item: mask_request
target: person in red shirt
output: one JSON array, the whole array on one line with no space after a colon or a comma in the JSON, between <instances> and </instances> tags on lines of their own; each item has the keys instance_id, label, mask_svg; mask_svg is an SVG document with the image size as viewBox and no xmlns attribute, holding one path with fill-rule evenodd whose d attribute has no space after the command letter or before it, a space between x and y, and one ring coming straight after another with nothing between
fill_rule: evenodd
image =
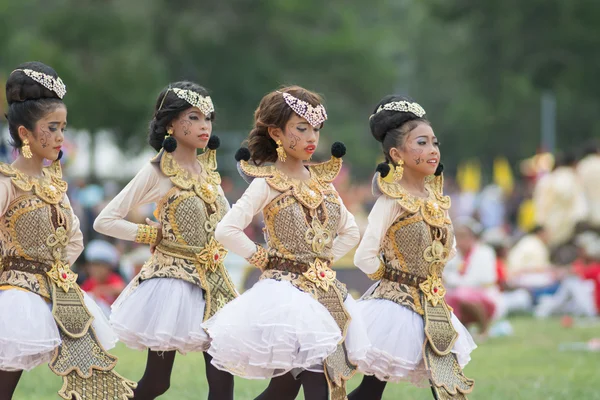
<instances>
[{"instance_id":1,"label":"person in red shirt","mask_svg":"<svg viewBox=\"0 0 600 400\"><path fill-rule=\"evenodd\" d=\"M594 237L590 238L590 240L581 240L585 243L582 243L580 256L573 264L573 272L582 279L586 280L590 280L594 282L594 291L596 312L600 311L600 238L593 234Z\"/></svg>"},{"instance_id":2,"label":"person in red shirt","mask_svg":"<svg viewBox=\"0 0 600 400\"><path fill-rule=\"evenodd\" d=\"M114 246L107 242L102 240L93 240L87 246L85 252L86 263L85 268L88 277L81 286L81 289L93 296L106 313L110 313L110 306L116 299L125 287L125 283L119 274L115 272L119 262L119 255L118 251Z\"/></svg>"}]
</instances>

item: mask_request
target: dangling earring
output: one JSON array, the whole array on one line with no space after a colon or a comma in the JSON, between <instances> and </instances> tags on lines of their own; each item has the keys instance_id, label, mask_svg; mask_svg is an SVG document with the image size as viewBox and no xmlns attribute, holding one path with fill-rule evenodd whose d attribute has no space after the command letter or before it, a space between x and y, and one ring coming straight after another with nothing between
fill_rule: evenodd
<instances>
[{"instance_id":1,"label":"dangling earring","mask_svg":"<svg viewBox=\"0 0 600 400\"><path fill-rule=\"evenodd\" d=\"M171 127L167 129L167 134L165 137L163 141L162 147L166 152L171 153L176 150L177 146L177 142L175 138L173 136L173 128Z\"/></svg>"},{"instance_id":2,"label":"dangling earring","mask_svg":"<svg viewBox=\"0 0 600 400\"><path fill-rule=\"evenodd\" d=\"M276 149L279 161L284 162L286 161L287 155L284 148L281 140L277 140L276 142L277 146L277 149Z\"/></svg>"},{"instance_id":3,"label":"dangling earring","mask_svg":"<svg viewBox=\"0 0 600 400\"><path fill-rule=\"evenodd\" d=\"M404 162L403 160L399 160L395 168L394 173L394 180L397 182L401 180L403 175L403 168Z\"/></svg>"},{"instance_id":4,"label":"dangling earring","mask_svg":"<svg viewBox=\"0 0 600 400\"><path fill-rule=\"evenodd\" d=\"M28 139L26 137L23 141L23 145L21 149L21 152L24 157L28 159L31 159L33 155L30 148Z\"/></svg>"}]
</instances>

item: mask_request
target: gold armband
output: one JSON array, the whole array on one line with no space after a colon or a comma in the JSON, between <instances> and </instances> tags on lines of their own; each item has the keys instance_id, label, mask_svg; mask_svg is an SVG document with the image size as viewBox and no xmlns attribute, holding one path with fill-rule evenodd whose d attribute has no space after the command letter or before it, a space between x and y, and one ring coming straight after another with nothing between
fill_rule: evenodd
<instances>
[{"instance_id":1,"label":"gold armband","mask_svg":"<svg viewBox=\"0 0 600 400\"><path fill-rule=\"evenodd\" d=\"M155 244L157 239L158 233L158 228L148 225L142 224L138 224L138 228L135 240L135 242L145 244Z\"/></svg>"},{"instance_id":2,"label":"gold armband","mask_svg":"<svg viewBox=\"0 0 600 400\"><path fill-rule=\"evenodd\" d=\"M377 270L377 271L371 274L367 274L368 278L372 280L377 281L382 279L384 274L385 268L382 262Z\"/></svg>"},{"instance_id":3,"label":"gold armband","mask_svg":"<svg viewBox=\"0 0 600 400\"><path fill-rule=\"evenodd\" d=\"M268 251L261 246L257 245L257 250L251 257L247 259L248 262L263 271L267 266L269 259Z\"/></svg>"}]
</instances>

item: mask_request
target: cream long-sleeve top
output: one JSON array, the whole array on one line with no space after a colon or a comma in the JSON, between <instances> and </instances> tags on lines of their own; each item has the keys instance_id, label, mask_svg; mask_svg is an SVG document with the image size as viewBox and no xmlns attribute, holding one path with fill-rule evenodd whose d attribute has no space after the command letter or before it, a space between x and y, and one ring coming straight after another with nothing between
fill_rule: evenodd
<instances>
[{"instance_id":1,"label":"cream long-sleeve top","mask_svg":"<svg viewBox=\"0 0 600 400\"><path fill-rule=\"evenodd\" d=\"M77 216L72 212L71 228L68 235L69 240L66 249L68 261L70 265L74 264L83 251L83 235L80 228L80 222ZM15 199L26 194L31 194L31 192L24 192L13 185L10 177L0 175L0 212L2 216L7 212L8 208ZM62 203L70 206L70 202L66 193L62 199Z\"/></svg>"},{"instance_id":2,"label":"cream long-sleeve top","mask_svg":"<svg viewBox=\"0 0 600 400\"><path fill-rule=\"evenodd\" d=\"M244 233L244 229L251 223L255 215L262 211L268 204L282 193L270 187L264 178L255 178L242 196L218 224L215 233L216 240L229 250L247 259L251 257L257 250L257 245ZM332 250L335 262L351 250L360 241L360 235L358 227L353 216L346 208L340 198L341 214L337 234L334 240Z\"/></svg>"},{"instance_id":3,"label":"cream long-sleeve top","mask_svg":"<svg viewBox=\"0 0 600 400\"><path fill-rule=\"evenodd\" d=\"M354 264L367 274L373 274L378 270L381 264L380 254L383 240L388 230L406 211L400 206L396 200L385 195L380 195L370 213L368 219L368 225L361 241L354 256ZM455 242L449 258L453 257L455 253Z\"/></svg>"},{"instance_id":4,"label":"cream long-sleeve top","mask_svg":"<svg viewBox=\"0 0 600 400\"><path fill-rule=\"evenodd\" d=\"M98 232L102 234L124 240L135 241L138 229L138 225L125 219L130 211L142 205L159 202L174 186L169 177L162 173L159 163L148 162L129 183L102 211L96 219L94 223L94 229ZM219 185L218 189L221 196L225 197L222 189Z\"/></svg>"}]
</instances>

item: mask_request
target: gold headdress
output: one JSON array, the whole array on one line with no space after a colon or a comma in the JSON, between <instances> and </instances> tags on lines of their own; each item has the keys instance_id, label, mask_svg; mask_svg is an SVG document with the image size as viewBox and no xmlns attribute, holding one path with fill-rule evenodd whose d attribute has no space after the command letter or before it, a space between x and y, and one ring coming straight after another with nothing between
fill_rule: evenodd
<instances>
[{"instance_id":1,"label":"gold headdress","mask_svg":"<svg viewBox=\"0 0 600 400\"><path fill-rule=\"evenodd\" d=\"M317 127L321 125L327 118L327 114L325 109L323 105L313 106L307 102L297 98L289 93L280 92L288 106L297 114L308 121L313 127Z\"/></svg>"},{"instance_id":2,"label":"gold headdress","mask_svg":"<svg viewBox=\"0 0 600 400\"><path fill-rule=\"evenodd\" d=\"M53 91L61 100L66 94L66 87L62 80L58 77L55 78L47 74L29 69L17 69L12 72L18 71L22 72L29 77L49 90Z\"/></svg>"},{"instance_id":3,"label":"gold headdress","mask_svg":"<svg viewBox=\"0 0 600 400\"><path fill-rule=\"evenodd\" d=\"M169 87L166 92L157 111L158 112L162 107L164 103L166 97L169 91L172 91L179 98L188 102L191 106L196 107L205 115L207 116L214 112L214 106L212 100L210 96L204 96L194 91L185 89L175 88L171 88Z\"/></svg>"},{"instance_id":4,"label":"gold headdress","mask_svg":"<svg viewBox=\"0 0 600 400\"><path fill-rule=\"evenodd\" d=\"M371 115L371 118L378 113L384 110L392 111L405 112L410 112L417 116L417 117L421 118L427 113L419 104L415 102L403 101L395 101L381 105L373 115Z\"/></svg>"}]
</instances>

